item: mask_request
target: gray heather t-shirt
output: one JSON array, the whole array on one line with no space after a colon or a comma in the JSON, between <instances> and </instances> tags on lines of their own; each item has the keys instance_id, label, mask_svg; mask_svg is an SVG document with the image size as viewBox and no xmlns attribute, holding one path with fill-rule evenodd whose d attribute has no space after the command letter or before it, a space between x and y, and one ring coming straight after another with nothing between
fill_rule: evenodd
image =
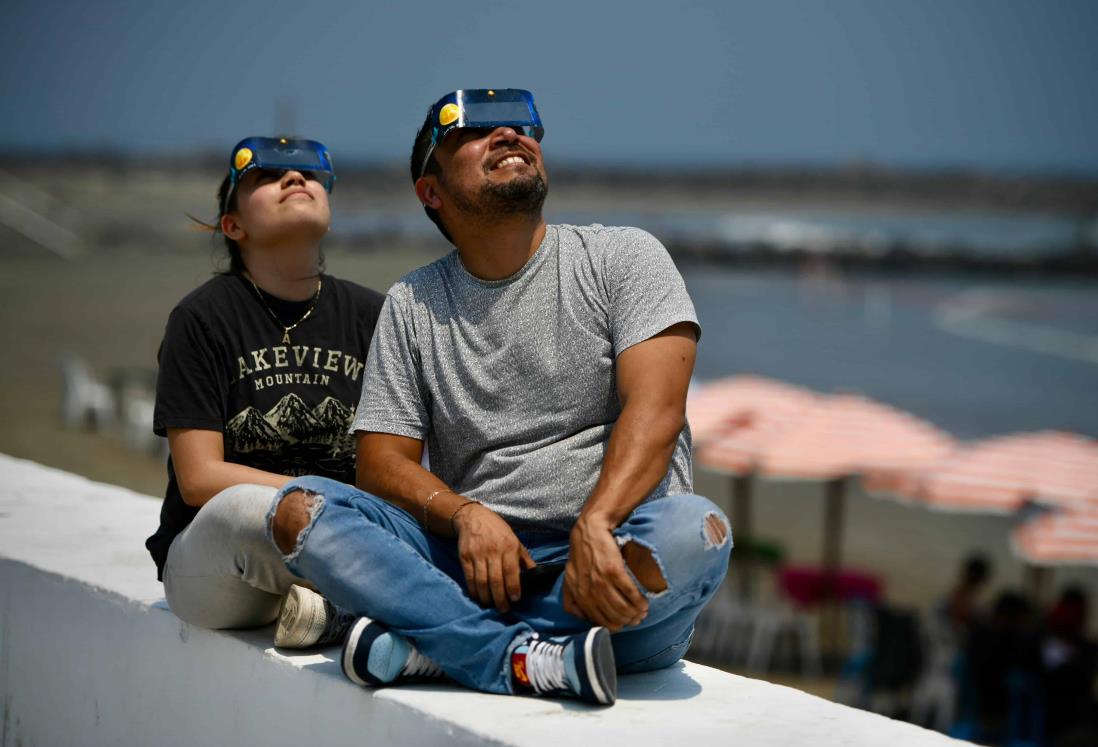
<instances>
[{"instance_id":1,"label":"gray heather t-shirt","mask_svg":"<svg viewBox=\"0 0 1098 747\"><path fill-rule=\"evenodd\" d=\"M621 411L616 388L616 355L676 323L698 321L681 277L662 244L641 229L591 226L550 225L537 252L517 273L501 281L482 281L466 271L456 251L405 276L389 290L366 361L362 395L352 429L397 434L427 441L431 470L453 489L479 501L505 518L516 529L547 528L568 531L595 486L611 431ZM666 476L648 499L692 491L689 427L683 427Z\"/></svg>"}]
</instances>

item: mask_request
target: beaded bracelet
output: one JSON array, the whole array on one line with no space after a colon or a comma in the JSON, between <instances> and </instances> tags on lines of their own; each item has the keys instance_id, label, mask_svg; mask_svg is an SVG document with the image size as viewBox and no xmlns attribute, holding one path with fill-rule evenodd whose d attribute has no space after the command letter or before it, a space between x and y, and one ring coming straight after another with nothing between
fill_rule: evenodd
<instances>
[{"instance_id":1,"label":"beaded bracelet","mask_svg":"<svg viewBox=\"0 0 1098 747\"><path fill-rule=\"evenodd\" d=\"M440 489L433 492L428 495L423 506L423 516L422 525L424 529L428 529L428 511L431 501L438 495L444 493L452 493L457 494L452 489Z\"/></svg>"}]
</instances>

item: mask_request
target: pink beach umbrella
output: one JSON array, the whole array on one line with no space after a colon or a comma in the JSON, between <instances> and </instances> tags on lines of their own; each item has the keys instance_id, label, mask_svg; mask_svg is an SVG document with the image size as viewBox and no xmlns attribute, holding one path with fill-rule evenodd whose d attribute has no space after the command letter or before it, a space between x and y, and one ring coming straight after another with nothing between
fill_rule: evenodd
<instances>
[{"instance_id":1,"label":"pink beach umbrella","mask_svg":"<svg viewBox=\"0 0 1098 747\"><path fill-rule=\"evenodd\" d=\"M1024 521L1014 533L1012 541L1016 554L1027 563L1028 584L1034 597L1039 600L1047 584L1048 565L1085 563L1097 552L1098 536L1087 532L1095 523L1094 513L1098 511L1098 441L1079 435L1055 430L1015 434L978 441L960 449L929 469L912 471L892 482L888 489L907 496L933 509L969 513L1016 514L1030 503L1052 508Z\"/></svg>"},{"instance_id":2,"label":"pink beach umbrella","mask_svg":"<svg viewBox=\"0 0 1098 747\"><path fill-rule=\"evenodd\" d=\"M764 454L782 433L801 419L820 399L820 395L803 388L756 376L738 376L715 382L704 389L692 409L688 400L687 408L691 429L695 433L695 417L701 421L704 437L694 438L699 462L716 471L734 475L745 475L756 471ZM721 413L719 426L712 425L718 416L712 413Z\"/></svg>"},{"instance_id":3,"label":"pink beach umbrella","mask_svg":"<svg viewBox=\"0 0 1098 747\"><path fill-rule=\"evenodd\" d=\"M1025 561L1034 566L1075 565L1098 565L1098 494L1096 494L1090 505L1068 510L1056 510L1044 512L1025 522L1014 531L1012 538L1014 552Z\"/></svg>"},{"instance_id":4,"label":"pink beach umbrella","mask_svg":"<svg viewBox=\"0 0 1098 747\"><path fill-rule=\"evenodd\" d=\"M827 501L823 566L828 571L835 571L840 566L841 538L846 489L850 477L866 474L882 476L907 473L937 462L956 447L953 438L931 424L897 408L857 395L835 395L822 399L768 448L759 466L760 473L778 477L822 480L827 482Z\"/></svg>"},{"instance_id":5,"label":"pink beach umbrella","mask_svg":"<svg viewBox=\"0 0 1098 747\"><path fill-rule=\"evenodd\" d=\"M1068 507L1086 505L1098 491L1098 441L1067 432L1041 431L987 439L960 450L911 481L905 492L929 507L955 511L1012 514L1029 501Z\"/></svg>"},{"instance_id":6,"label":"pink beach umbrella","mask_svg":"<svg viewBox=\"0 0 1098 747\"><path fill-rule=\"evenodd\" d=\"M952 438L932 425L896 408L856 395L808 396L773 412L762 412L699 450L698 462L710 468L738 475L759 474L772 477L826 481L827 500L823 560L824 569L833 573L840 565L841 533L846 490L849 477L866 473L882 475L905 474L938 461L956 446Z\"/></svg>"},{"instance_id":7,"label":"pink beach umbrella","mask_svg":"<svg viewBox=\"0 0 1098 747\"><path fill-rule=\"evenodd\" d=\"M903 474L937 462L955 448L955 442L949 435L927 422L896 408L859 395L834 395L821 399L768 449L760 465L762 473L776 476L809 479L831 480L867 473L878 475Z\"/></svg>"},{"instance_id":8,"label":"pink beach umbrella","mask_svg":"<svg viewBox=\"0 0 1098 747\"><path fill-rule=\"evenodd\" d=\"M815 398L814 394L806 389L776 380L754 375L738 375L702 384L692 390L687 402L687 415L695 448L702 447L733 432L741 432L744 427L756 424L762 419L768 419L801 409Z\"/></svg>"}]
</instances>

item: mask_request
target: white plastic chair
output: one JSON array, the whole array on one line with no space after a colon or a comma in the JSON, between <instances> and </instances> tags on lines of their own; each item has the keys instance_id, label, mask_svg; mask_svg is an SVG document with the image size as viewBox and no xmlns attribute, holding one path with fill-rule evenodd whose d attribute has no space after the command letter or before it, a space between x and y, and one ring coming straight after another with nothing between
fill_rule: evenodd
<instances>
[{"instance_id":1,"label":"white plastic chair","mask_svg":"<svg viewBox=\"0 0 1098 747\"><path fill-rule=\"evenodd\" d=\"M750 671L765 672L769 670L777 643L782 636L791 636L796 643L798 656L803 676L811 678L822 677L822 665L817 621L815 617L787 606L756 609L753 613L753 630L745 667Z\"/></svg>"},{"instance_id":2,"label":"white plastic chair","mask_svg":"<svg viewBox=\"0 0 1098 747\"><path fill-rule=\"evenodd\" d=\"M95 378L86 364L78 357L72 354L64 356L61 362L62 384L61 415L63 426L70 428L89 427L99 429L115 423L115 404L114 397L110 389Z\"/></svg>"},{"instance_id":3,"label":"white plastic chair","mask_svg":"<svg viewBox=\"0 0 1098 747\"><path fill-rule=\"evenodd\" d=\"M958 687L955 668L958 654L956 637L944 621L935 619L923 647L928 653L928 661L912 692L910 711L910 721L946 733L954 721Z\"/></svg>"},{"instance_id":4,"label":"white plastic chair","mask_svg":"<svg viewBox=\"0 0 1098 747\"><path fill-rule=\"evenodd\" d=\"M697 618L694 642L692 649L708 659L733 665L740 665L745 657L753 623L751 610L738 599L719 591Z\"/></svg>"}]
</instances>

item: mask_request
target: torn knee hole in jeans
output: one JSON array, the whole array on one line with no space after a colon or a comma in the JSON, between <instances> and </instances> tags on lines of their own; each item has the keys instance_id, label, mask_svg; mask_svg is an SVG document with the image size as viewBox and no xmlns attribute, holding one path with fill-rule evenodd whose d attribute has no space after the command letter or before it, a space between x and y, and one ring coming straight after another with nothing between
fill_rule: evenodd
<instances>
[{"instance_id":1,"label":"torn knee hole in jeans","mask_svg":"<svg viewBox=\"0 0 1098 747\"><path fill-rule=\"evenodd\" d=\"M641 544L633 539L627 538L621 545L621 552L626 563L636 580L648 592L652 594L659 594L667 591L668 585L659 562L651 548Z\"/></svg>"},{"instance_id":2,"label":"torn knee hole in jeans","mask_svg":"<svg viewBox=\"0 0 1098 747\"><path fill-rule=\"evenodd\" d=\"M710 512L705 515L703 525L703 538L706 549L717 548L723 546L728 540L729 528L725 519L715 512Z\"/></svg>"},{"instance_id":3,"label":"torn knee hole in jeans","mask_svg":"<svg viewBox=\"0 0 1098 747\"><path fill-rule=\"evenodd\" d=\"M305 489L297 488L286 493L282 496L274 510L271 520L271 532L276 545L280 551L290 559L297 554L308 530L316 518L325 501L323 496Z\"/></svg>"}]
</instances>

